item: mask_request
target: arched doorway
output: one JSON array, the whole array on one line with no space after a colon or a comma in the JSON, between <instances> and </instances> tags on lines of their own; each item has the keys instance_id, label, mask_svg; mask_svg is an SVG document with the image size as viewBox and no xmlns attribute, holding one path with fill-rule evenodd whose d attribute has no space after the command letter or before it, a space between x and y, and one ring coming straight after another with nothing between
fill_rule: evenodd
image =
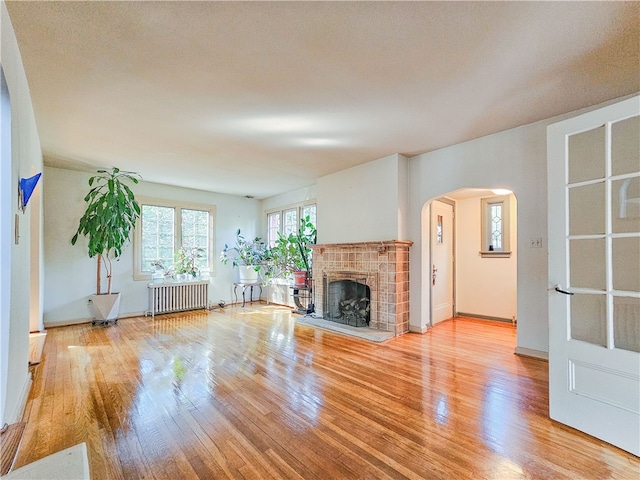
<instances>
[{"instance_id":1,"label":"arched doorway","mask_svg":"<svg viewBox=\"0 0 640 480\"><path fill-rule=\"evenodd\" d=\"M424 205L422 215L422 299L422 320L427 327L431 327L448 315L442 312L451 311L451 316L459 315L515 323L517 318L517 201L513 192L487 188L463 188L431 200ZM443 288L449 266L445 262L450 261L453 286L450 290L452 309L448 309L446 295ZM452 226L447 228L443 205L451 205L454 211ZM450 259L443 258L442 253L448 237L454 241Z\"/></svg>"}]
</instances>

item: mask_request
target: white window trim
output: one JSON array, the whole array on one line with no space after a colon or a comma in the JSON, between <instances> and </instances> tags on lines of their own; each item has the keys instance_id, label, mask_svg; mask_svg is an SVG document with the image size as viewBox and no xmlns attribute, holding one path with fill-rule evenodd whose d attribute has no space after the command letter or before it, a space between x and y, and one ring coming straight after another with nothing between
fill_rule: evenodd
<instances>
[{"instance_id":1,"label":"white window trim","mask_svg":"<svg viewBox=\"0 0 640 480\"><path fill-rule=\"evenodd\" d=\"M497 196L481 198L481 245L480 254L482 258L507 258L511 256L510 243L511 232L510 227L510 207L511 199L509 194L502 196ZM491 231L489 224L490 220L489 212L490 206L497 204L502 204L502 241L503 245L502 250L489 250L490 235Z\"/></svg>"},{"instance_id":2,"label":"white window trim","mask_svg":"<svg viewBox=\"0 0 640 480\"><path fill-rule=\"evenodd\" d=\"M189 209L209 212L209 271L211 277L215 276L216 270L215 245L216 245L214 236L215 232L216 206L212 205L161 199L149 197L137 196L136 199L140 205L147 205L180 209ZM134 229L133 244L133 259L134 265L133 279L137 281L151 281L152 275L141 271L141 222L139 218ZM181 225L181 216L176 214L175 232L179 232ZM175 252L182 247L179 236L176 235L174 247Z\"/></svg>"}]
</instances>

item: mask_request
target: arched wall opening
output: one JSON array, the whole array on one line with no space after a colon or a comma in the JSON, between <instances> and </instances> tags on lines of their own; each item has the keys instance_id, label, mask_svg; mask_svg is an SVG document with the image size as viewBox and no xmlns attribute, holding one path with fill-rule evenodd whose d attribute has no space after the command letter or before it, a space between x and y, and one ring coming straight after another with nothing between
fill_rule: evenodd
<instances>
[{"instance_id":1,"label":"arched wall opening","mask_svg":"<svg viewBox=\"0 0 640 480\"><path fill-rule=\"evenodd\" d=\"M455 236L453 253L454 263L454 315L462 315L514 323L517 319L517 290L518 280L517 271L518 249L517 200L515 194L502 192L489 188L462 188L438 197L429 199L423 206L421 212L421 257L420 273L422 286L421 291L420 331L424 332L433 325L433 276L432 252L433 244L431 209L434 201L440 199L455 204L455 215L454 226ZM483 218L482 211L486 206L482 199L504 198L507 202L505 216L508 251L483 251L489 249L483 242Z\"/></svg>"}]
</instances>

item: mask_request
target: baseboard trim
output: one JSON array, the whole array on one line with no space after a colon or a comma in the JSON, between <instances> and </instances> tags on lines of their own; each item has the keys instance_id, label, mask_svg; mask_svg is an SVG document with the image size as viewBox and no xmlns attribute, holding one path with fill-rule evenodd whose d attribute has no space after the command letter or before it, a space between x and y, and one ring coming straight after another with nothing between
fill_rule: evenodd
<instances>
[{"instance_id":1,"label":"baseboard trim","mask_svg":"<svg viewBox=\"0 0 640 480\"><path fill-rule=\"evenodd\" d=\"M513 323L513 319L509 318L491 316L471 313L460 312L456 312L456 316L459 316L468 317L486 320L498 321L508 323Z\"/></svg>"},{"instance_id":2,"label":"baseboard trim","mask_svg":"<svg viewBox=\"0 0 640 480\"><path fill-rule=\"evenodd\" d=\"M17 402L15 410L12 415L7 418L6 423L11 424L19 422L22 418L25 411L31 387L33 382L31 372L27 373L27 377L22 389L18 402Z\"/></svg>"},{"instance_id":3,"label":"baseboard trim","mask_svg":"<svg viewBox=\"0 0 640 480\"><path fill-rule=\"evenodd\" d=\"M412 333L424 334L425 333L428 331L428 326L424 326L424 327L419 326L409 325L409 332Z\"/></svg>"},{"instance_id":4,"label":"baseboard trim","mask_svg":"<svg viewBox=\"0 0 640 480\"><path fill-rule=\"evenodd\" d=\"M81 318L65 320L53 321L45 321L44 324L45 329L83 324L87 323L91 323L94 319L89 317L90 318ZM124 314L118 316L118 320L126 318L139 317L148 316L143 312L132 312Z\"/></svg>"},{"instance_id":5,"label":"baseboard trim","mask_svg":"<svg viewBox=\"0 0 640 480\"><path fill-rule=\"evenodd\" d=\"M546 361L548 361L548 352L522 347L516 347L514 353L520 356L530 357Z\"/></svg>"},{"instance_id":6,"label":"baseboard trim","mask_svg":"<svg viewBox=\"0 0 640 480\"><path fill-rule=\"evenodd\" d=\"M76 319L69 320L71 319L56 321L45 321L44 324L45 329L52 328L67 326L76 325L87 323L89 323L93 320L90 318L80 318Z\"/></svg>"}]
</instances>

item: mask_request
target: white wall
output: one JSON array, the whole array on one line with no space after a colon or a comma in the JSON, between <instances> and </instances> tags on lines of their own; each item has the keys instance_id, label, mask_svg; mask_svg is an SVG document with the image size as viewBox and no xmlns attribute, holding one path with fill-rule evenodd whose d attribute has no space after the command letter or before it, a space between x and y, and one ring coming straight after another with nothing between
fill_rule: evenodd
<instances>
[{"instance_id":1,"label":"white wall","mask_svg":"<svg viewBox=\"0 0 640 480\"><path fill-rule=\"evenodd\" d=\"M0 59L6 78L11 102L11 158L6 157L3 151L0 185L2 232L0 236L1 246L0 285L2 289L0 336L0 425L19 420L30 383L30 376L28 371L30 303L38 304L37 291L33 299L31 294L32 276L40 274L38 265L32 265L32 256L36 263L39 255L32 255L32 236L37 238L34 243L38 244L40 218L31 218L40 212L38 195L33 197L25 213L19 212L17 201L17 186L20 177L29 177L36 171L42 171L42 155L28 86L15 36L5 4L0 2ZM16 213L20 224L19 245L14 243L14 227Z\"/></svg>"},{"instance_id":2,"label":"white wall","mask_svg":"<svg viewBox=\"0 0 640 480\"><path fill-rule=\"evenodd\" d=\"M482 258L480 254L482 229L481 197L456 200L456 212L455 216L456 228L456 311L461 312L510 320L517 312L517 208L514 195L510 195L510 234L511 256L507 258Z\"/></svg>"},{"instance_id":3,"label":"white wall","mask_svg":"<svg viewBox=\"0 0 640 480\"><path fill-rule=\"evenodd\" d=\"M331 243L394 240L405 240L404 236L406 231L405 210L407 204L403 181L407 175L407 160L401 155L395 154L322 177L317 182L318 211L317 215L318 243Z\"/></svg>"},{"instance_id":4,"label":"white wall","mask_svg":"<svg viewBox=\"0 0 640 480\"><path fill-rule=\"evenodd\" d=\"M87 301L90 294L95 294L95 259L90 259L86 252L86 240L81 238L74 247L70 242L85 208L83 198L89 188L87 182L91 174L50 167L45 167L46 181L44 191L44 247L45 269L44 323L48 326L81 322L92 318ZM155 198L211 205L216 205L215 244L215 270L212 274L209 298L213 303L222 300L228 303L232 301L232 284L236 279L237 272L230 264L224 265L216 260L225 243L233 243L238 228L248 237L261 235L261 206L259 200L151 183L143 181L132 188L136 195ZM120 317L141 314L148 309L148 281L134 281L133 276L133 246L129 245L114 266L113 288L123 293L120 309Z\"/></svg>"}]
</instances>

